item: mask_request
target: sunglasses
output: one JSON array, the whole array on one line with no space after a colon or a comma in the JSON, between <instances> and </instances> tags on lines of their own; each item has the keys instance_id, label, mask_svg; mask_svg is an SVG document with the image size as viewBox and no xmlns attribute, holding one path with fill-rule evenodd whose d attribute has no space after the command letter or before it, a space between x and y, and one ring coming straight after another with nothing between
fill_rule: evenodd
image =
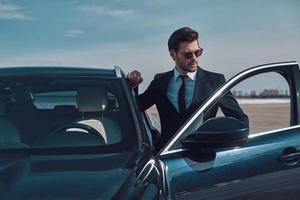
<instances>
[{"instance_id":1,"label":"sunglasses","mask_svg":"<svg viewBox=\"0 0 300 200\"><path fill-rule=\"evenodd\" d=\"M194 57L192 56L195 55L195 57L200 57L202 55L203 49L201 48L195 51L187 52L182 52L178 51L178 53L182 54L186 59L190 59Z\"/></svg>"}]
</instances>

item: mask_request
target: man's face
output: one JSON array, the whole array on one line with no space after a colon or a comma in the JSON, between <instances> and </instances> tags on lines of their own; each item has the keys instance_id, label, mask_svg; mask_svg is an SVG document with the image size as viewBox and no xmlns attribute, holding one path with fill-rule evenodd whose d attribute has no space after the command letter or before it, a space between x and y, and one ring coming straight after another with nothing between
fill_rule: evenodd
<instances>
[{"instance_id":1,"label":"man's face","mask_svg":"<svg viewBox=\"0 0 300 200\"><path fill-rule=\"evenodd\" d=\"M199 53L201 50L198 44L198 41L196 40L192 42L184 42L180 43L179 48L180 49L176 52L173 50L171 50L170 54L174 61L175 61L177 69L179 72L185 74L189 72L195 72L197 69L198 64L198 60L199 54L198 57L195 54Z\"/></svg>"}]
</instances>

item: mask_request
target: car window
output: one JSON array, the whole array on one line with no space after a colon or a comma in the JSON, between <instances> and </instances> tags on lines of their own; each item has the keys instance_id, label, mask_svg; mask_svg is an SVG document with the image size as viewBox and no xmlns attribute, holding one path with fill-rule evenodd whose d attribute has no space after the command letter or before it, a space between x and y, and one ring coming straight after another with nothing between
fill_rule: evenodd
<instances>
[{"instance_id":1,"label":"car window","mask_svg":"<svg viewBox=\"0 0 300 200\"><path fill-rule=\"evenodd\" d=\"M270 72L257 75L249 78L243 81L231 89L231 94L235 97L243 111L249 117L249 122L250 134L273 130L290 126L290 92L289 87L287 81L279 74L274 72ZM224 116L223 112L219 108L218 111L217 116Z\"/></svg>"},{"instance_id":2,"label":"car window","mask_svg":"<svg viewBox=\"0 0 300 200\"><path fill-rule=\"evenodd\" d=\"M77 90L73 90L75 91L65 91L45 92L38 92L34 94L33 100L33 104L39 109L53 109L53 108L65 105L71 105L76 107L76 102ZM118 103L117 99L112 93L108 92L106 93L109 106L109 109L118 109Z\"/></svg>"},{"instance_id":3,"label":"car window","mask_svg":"<svg viewBox=\"0 0 300 200\"><path fill-rule=\"evenodd\" d=\"M152 126L158 130L159 132L161 131L161 127L159 115L157 109L155 105L146 110L147 114L149 118L149 120Z\"/></svg>"},{"instance_id":4,"label":"car window","mask_svg":"<svg viewBox=\"0 0 300 200\"><path fill-rule=\"evenodd\" d=\"M114 146L114 149L133 149L137 142L135 138L137 138L127 100L123 90L119 79L81 78L49 78L44 79L32 77L19 81L12 77L0 83L0 104L2 117L1 126L1 133L0 148L19 148L17 147L40 148L74 147L99 146Z\"/></svg>"}]
</instances>

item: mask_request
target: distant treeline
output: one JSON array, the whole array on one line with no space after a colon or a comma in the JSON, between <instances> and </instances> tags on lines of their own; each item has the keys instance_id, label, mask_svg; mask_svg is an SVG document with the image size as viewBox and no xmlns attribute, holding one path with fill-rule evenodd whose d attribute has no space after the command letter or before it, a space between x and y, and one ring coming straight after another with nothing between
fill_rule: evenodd
<instances>
[{"instance_id":1,"label":"distant treeline","mask_svg":"<svg viewBox=\"0 0 300 200\"><path fill-rule=\"evenodd\" d=\"M257 92L254 90L249 93L247 92L233 90L232 92L235 97L240 98L288 98L290 97L289 92L288 90L269 89L268 89L265 89L261 92Z\"/></svg>"}]
</instances>

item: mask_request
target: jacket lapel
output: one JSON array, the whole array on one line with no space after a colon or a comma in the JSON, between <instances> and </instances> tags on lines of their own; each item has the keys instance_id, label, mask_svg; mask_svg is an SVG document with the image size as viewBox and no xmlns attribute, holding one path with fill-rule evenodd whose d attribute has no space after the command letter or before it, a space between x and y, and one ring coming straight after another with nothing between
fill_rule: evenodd
<instances>
[{"instance_id":1,"label":"jacket lapel","mask_svg":"<svg viewBox=\"0 0 300 200\"><path fill-rule=\"evenodd\" d=\"M161 93L165 95L166 97L167 95L168 87L170 80L173 76L173 70L168 72L165 74L166 75L162 77L160 81L160 87Z\"/></svg>"},{"instance_id":2,"label":"jacket lapel","mask_svg":"<svg viewBox=\"0 0 300 200\"><path fill-rule=\"evenodd\" d=\"M162 96L164 100L165 98L165 104L166 102L165 106L169 106L171 110L172 109L175 113L178 113L176 109L172 103L169 99L167 95L169 83L174 74L173 70L172 70L168 72L162 77L161 78L160 82L159 80L160 85L158 86L160 86L159 91L160 89L160 93Z\"/></svg>"}]
</instances>

